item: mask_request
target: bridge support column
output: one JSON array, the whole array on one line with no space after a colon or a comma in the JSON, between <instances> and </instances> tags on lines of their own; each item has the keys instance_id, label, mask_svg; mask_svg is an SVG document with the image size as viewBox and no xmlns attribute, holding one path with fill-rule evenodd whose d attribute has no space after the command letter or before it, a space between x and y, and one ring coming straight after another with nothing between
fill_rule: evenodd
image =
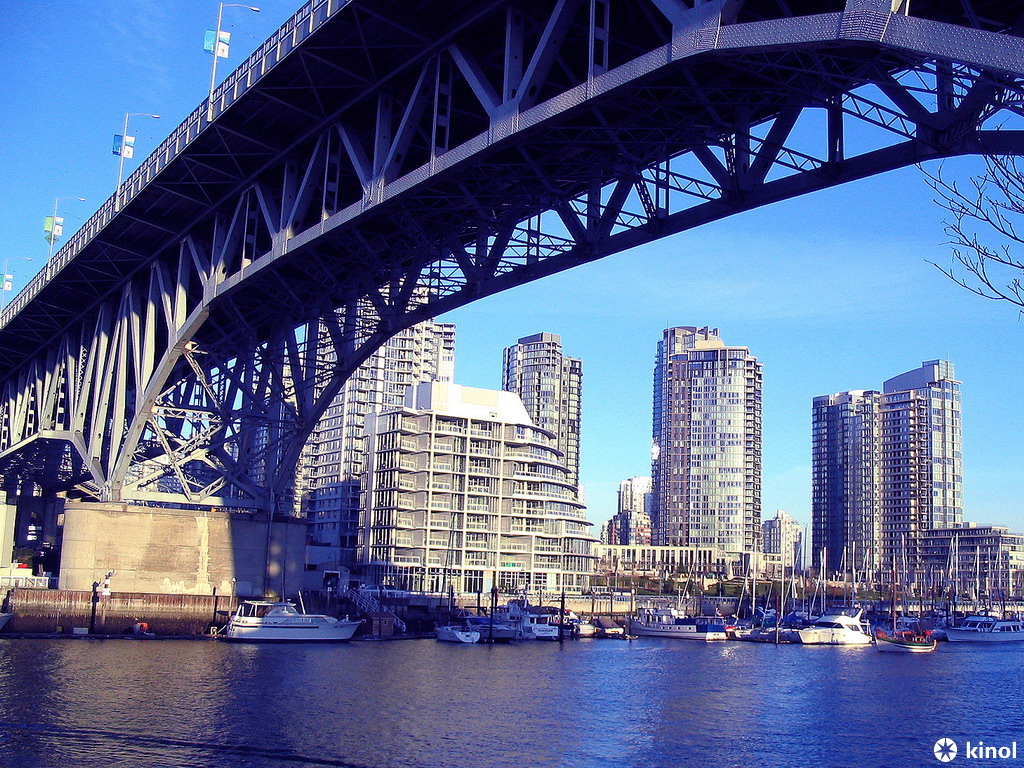
<instances>
[{"instance_id":1,"label":"bridge support column","mask_svg":"<svg viewBox=\"0 0 1024 768\"><path fill-rule=\"evenodd\" d=\"M212 508L201 510L132 506L127 504L91 502L69 502L65 510L60 585L61 589L86 590L110 572L112 591L193 595L218 593L243 597L292 596L302 587L306 525L305 520L275 519L268 547L266 517Z\"/></svg>"}]
</instances>

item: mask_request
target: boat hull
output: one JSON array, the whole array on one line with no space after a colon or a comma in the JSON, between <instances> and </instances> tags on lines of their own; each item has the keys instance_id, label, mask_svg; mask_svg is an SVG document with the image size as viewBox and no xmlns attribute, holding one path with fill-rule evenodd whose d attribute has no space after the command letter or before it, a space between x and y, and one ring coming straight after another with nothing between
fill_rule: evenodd
<instances>
[{"instance_id":1,"label":"boat hull","mask_svg":"<svg viewBox=\"0 0 1024 768\"><path fill-rule=\"evenodd\" d=\"M270 625L242 625L235 623L229 625L222 639L229 642L294 643L298 642L309 643L345 642L351 639L360 623L359 621L352 622L340 621L334 624L324 624Z\"/></svg>"},{"instance_id":2,"label":"boat hull","mask_svg":"<svg viewBox=\"0 0 1024 768\"><path fill-rule=\"evenodd\" d=\"M444 642L460 644L474 644L480 641L481 637L481 633L477 630L454 626L437 626L435 632L436 639L440 642Z\"/></svg>"},{"instance_id":3,"label":"boat hull","mask_svg":"<svg viewBox=\"0 0 1024 768\"><path fill-rule=\"evenodd\" d=\"M827 645L860 646L872 644L872 638L867 634L842 630L814 628L797 630L797 635L801 644L810 645Z\"/></svg>"},{"instance_id":4,"label":"boat hull","mask_svg":"<svg viewBox=\"0 0 1024 768\"><path fill-rule=\"evenodd\" d=\"M950 642L993 643L1020 642L1024 641L1024 632L1000 632L964 630L951 627L945 628L946 639Z\"/></svg>"},{"instance_id":5,"label":"boat hull","mask_svg":"<svg viewBox=\"0 0 1024 768\"><path fill-rule=\"evenodd\" d=\"M926 641L908 641L890 638L882 636L876 636L875 649L880 652L895 653L926 653L934 651L937 647L937 643L933 638Z\"/></svg>"},{"instance_id":6,"label":"boat hull","mask_svg":"<svg viewBox=\"0 0 1024 768\"><path fill-rule=\"evenodd\" d=\"M679 624L660 623L660 622L648 623L632 619L629 624L629 634L637 636L660 637L706 642L723 641L728 639L723 625Z\"/></svg>"}]
</instances>

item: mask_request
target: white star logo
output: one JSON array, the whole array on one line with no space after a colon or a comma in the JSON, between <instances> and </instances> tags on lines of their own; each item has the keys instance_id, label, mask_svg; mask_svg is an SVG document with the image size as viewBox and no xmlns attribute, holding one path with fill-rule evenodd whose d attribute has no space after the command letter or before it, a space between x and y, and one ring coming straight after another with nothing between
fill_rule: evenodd
<instances>
[{"instance_id":1,"label":"white star logo","mask_svg":"<svg viewBox=\"0 0 1024 768\"><path fill-rule=\"evenodd\" d=\"M957 755L958 749L955 742L948 738L940 738L935 744L933 750L935 758L944 763L952 761Z\"/></svg>"}]
</instances>

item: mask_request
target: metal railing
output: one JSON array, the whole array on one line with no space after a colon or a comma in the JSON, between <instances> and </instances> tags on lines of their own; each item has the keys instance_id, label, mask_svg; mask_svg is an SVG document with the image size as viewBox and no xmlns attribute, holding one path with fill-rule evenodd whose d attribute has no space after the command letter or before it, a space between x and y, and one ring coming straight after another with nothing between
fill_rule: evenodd
<instances>
[{"instance_id":1,"label":"metal railing","mask_svg":"<svg viewBox=\"0 0 1024 768\"><path fill-rule=\"evenodd\" d=\"M388 615L394 618L395 626L403 633L407 631L406 624L392 611L377 600L370 592L363 590L356 590L350 589L347 594L348 598L364 613L378 613Z\"/></svg>"},{"instance_id":2,"label":"metal railing","mask_svg":"<svg viewBox=\"0 0 1024 768\"><path fill-rule=\"evenodd\" d=\"M212 102L207 98L165 139L56 253L16 296L0 312L0 328L4 327L17 314L113 219L120 210L149 184L161 171L182 153L210 122L209 115L213 114L214 119L264 76L299 44L353 0L312 0L300 9L215 89Z\"/></svg>"}]
</instances>

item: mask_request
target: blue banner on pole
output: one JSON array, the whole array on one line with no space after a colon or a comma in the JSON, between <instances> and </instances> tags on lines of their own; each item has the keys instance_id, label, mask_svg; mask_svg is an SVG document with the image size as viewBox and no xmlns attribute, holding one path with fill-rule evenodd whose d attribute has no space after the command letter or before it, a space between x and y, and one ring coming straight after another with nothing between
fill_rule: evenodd
<instances>
[{"instance_id":1,"label":"blue banner on pole","mask_svg":"<svg viewBox=\"0 0 1024 768\"><path fill-rule=\"evenodd\" d=\"M231 36L229 32L221 31L216 49L216 55L221 58L228 58L229 44ZM213 30L206 30L204 40L203 50L210 53L214 53L214 40L217 33Z\"/></svg>"}]
</instances>

